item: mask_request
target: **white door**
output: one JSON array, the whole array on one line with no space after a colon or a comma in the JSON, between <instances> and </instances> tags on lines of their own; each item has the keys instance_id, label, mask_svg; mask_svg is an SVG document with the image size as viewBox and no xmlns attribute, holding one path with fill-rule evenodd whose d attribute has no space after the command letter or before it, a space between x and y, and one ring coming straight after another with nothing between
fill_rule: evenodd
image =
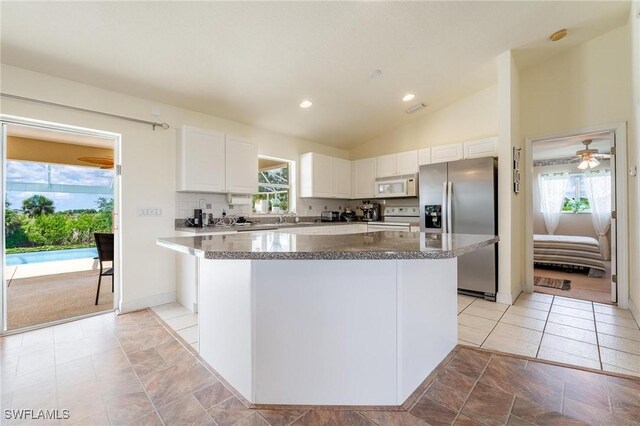
<instances>
[{"instance_id":1,"label":"white door","mask_svg":"<svg viewBox=\"0 0 640 426\"><path fill-rule=\"evenodd\" d=\"M338 198L351 198L351 162L348 160L333 158L333 171L332 176L333 180L332 184L333 188L332 189L333 197Z\"/></svg>"},{"instance_id":2,"label":"white door","mask_svg":"<svg viewBox=\"0 0 640 426\"><path fill-rule=\"evenodd\" d=\"M413 150L415 151L410 151L398 153L396 157L396 170L398 175L404 175L413 174L418 172L418 150Z\"/></svg>"},{"instance_id":3,"label":"white door","mask_svg":"<svg viewBox=\"0 0 640 426\"><path fill-rule=\"evenodd\" d=\"M177 190L184 191L220 192L225 192L225 134L213 132L190 127L183 127L179 147L178 181Z\"/></svg>"},{"instance_id":4,"label":"white door","mask_svg":"<svg viewBox=\"0 0 640 426\"><path fill-rule=\"evenodd\" d=\"M330 198L332 195L332 177L333 171L332 158L327 156L313 153L312 156L312 171L313 175L312 180L312 197L321 197Z\"/></svg>"},{"instance_id":5,"label":"white door","mask_svg":"<svg viewBox=\"0 0 640 426\"><path fill-rule=\"evenodd\" d=\"M370 198L374 197L374 191L376 172L376 158L368 158L366 159L357 160L353 162L354 171L353 194L354 198L358 199L363 198Z\"/></svg>"},{"instance_id":6,"label":"white door","mask_svg":"<svg viewBox=\"0 0 640 426\"><path fill-rule=\"evenodd\" d=\"M390 154L388 155L380 156L376 158L376 177L384 177L395 176L397 173L396 160L397 162L397 154Z\"/></svg>"}]
</instances>

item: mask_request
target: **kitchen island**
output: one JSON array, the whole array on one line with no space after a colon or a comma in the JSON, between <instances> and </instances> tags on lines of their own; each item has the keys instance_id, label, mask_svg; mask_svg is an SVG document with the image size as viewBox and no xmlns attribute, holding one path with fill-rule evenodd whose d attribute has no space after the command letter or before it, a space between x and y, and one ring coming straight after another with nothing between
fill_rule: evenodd
<instances>
[{"instance_id":1,"label":"kitchen island","mask_svg":"<svg viewBox=\"0 0 640 426\"><path fill-rule=\"evenodd\" d=\"M495 236L450 234L446 235L384 231L344 235L300 235L284 232L264 232L157 239L160 245L201 258L199 274L199 335L200 355L230 384L252 404L334 405L401 405L457 344L457 257L499 241Z\"/></svg>"}]
</instances>

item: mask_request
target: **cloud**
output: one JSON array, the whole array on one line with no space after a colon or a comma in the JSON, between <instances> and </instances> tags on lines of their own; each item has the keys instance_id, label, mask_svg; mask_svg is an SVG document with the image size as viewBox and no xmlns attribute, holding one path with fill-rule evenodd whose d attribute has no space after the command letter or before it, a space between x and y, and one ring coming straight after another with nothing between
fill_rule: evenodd
<instances>
[{"instance_id":1,"label":"cloud","mask_svg":"<svg viewBox=\"0 0 640 426\"><path fill-rule=\"evenodd\" d=\"M61 184L91 186L111 186L113 181L113 170L90 167L74 166L51 164L51 184ZM7 182L36 183L48 183L48 164L20 161L7 161Z\"/></svg>"}]
</instances>

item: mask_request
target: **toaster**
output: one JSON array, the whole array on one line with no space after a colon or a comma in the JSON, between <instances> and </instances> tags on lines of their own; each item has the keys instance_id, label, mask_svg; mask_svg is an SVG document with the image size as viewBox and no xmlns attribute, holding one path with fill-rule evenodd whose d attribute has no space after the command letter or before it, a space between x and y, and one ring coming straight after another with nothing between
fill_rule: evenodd
<instances>
[{"instance_id":1,"label":"toaster","mask_svg":"<svg viewBox=\"0 0 640 426\"><path fill-rule=\"evenodd\" d=\"M324 222L336 222L340 220L340 212L334 211L325 211L321 212L321 221Z\"/></svg>"}]
</instances>

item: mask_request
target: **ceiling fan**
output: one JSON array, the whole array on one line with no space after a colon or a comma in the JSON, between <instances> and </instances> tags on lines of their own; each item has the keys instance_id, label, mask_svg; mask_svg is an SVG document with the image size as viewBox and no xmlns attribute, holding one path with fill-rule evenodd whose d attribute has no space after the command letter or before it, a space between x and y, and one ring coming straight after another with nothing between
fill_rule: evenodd
<instances>
[{"instance_id":1,"label":"ceiling fan","mask_svg":"<svg viewBox=\"0 0 640 426\"><path fill-rule=\"evenodd\" d=\"M589 146L593 141L592 139L588 139L581 142L585 145L585 149L576 151L576 156L582 161L577 165L578 169L584 170L588 168L593 168L599 165L600 163L597 158L610 158L610 154L600 154L597 149L590 149Z\"/></svg>"},{"instance_id":2,"label":"ceiling fan","mask_svg":"<svg viewBox=\"0 0 640 426\"><path fill-rule=\"evenodd\" d=\"M101 166L100 167L100 169L112 169L114 166L114 162L112 158L106 157L79 157L78 160L81 161L97 165Z\"/></svg>"}]
</instances>

